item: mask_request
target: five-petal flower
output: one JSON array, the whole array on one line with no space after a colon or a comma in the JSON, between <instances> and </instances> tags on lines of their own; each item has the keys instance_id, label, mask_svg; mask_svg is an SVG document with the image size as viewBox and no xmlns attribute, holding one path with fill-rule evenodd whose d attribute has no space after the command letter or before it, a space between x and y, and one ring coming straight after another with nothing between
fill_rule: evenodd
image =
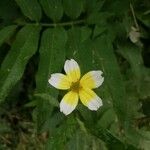
<instances>
[{"instance_id":1,"label":"five-petal flower","mask_svg":"<svg viewBox=\"0 0 150 150\"><path fill-rule=\"evenodd\" d=\"M52 74L49 80L48 80L51 85L58 89L63 90L69 90L69 91L63 98L60 103L60 111L64 113L66 115L70 114L75 108L77 106L79 98L80 98L81 102L91 110L92 110L96 111L99 107L103 105L102 102L101 98L97 96L97 94L91 89L97 88L102 85L103 81L104 81L104 77L102 77L102 71L98 70L99 71L91 71L87 73L80 79L81 73L80 74L80 69L78 63L73 59L69 60L66 60L64 67L64 69L66 73L66 75L60 73L56 73Z\"/></svg>"}]
</instances>

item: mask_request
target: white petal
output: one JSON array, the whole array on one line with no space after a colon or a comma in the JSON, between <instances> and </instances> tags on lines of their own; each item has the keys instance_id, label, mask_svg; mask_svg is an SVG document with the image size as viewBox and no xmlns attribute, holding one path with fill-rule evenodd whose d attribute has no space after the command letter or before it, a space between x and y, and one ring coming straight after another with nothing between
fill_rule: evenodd
<instances>
[{"instance_id":1,"label":"white petal","mask_svg":"<svg viewBox=\"0 0 150 150\"><path fill-rule=\"evenodd\" d=\"M104 77L102 76L103 72L100 70L96 71L91 71L87 73L82 77L80 82L83 87L90 88L90 89L97 88L102 85L103 81L104 81Z\"/></svg>"},{"instance_id":2,"label":"white petal","mask_svg":"<svg viewBox=\"0 0 150 150\"><path fill-rule=\"evenodd\" d=\"M74 92L71 91L67 93L63 98L60 103L60 111L64 113L66 115L70 114L76 107L78 103L78 94Z\"/></svg>"},{"instance_id":3,"label":"white petal","mask_svg":"<svg viewBox=\"0 0 150 150\"><path fill-rule=\"evenodd\" d=\"M98 110L99 107L103 105L102 102L101 98L97 96L95 92L90 89L84 89L84 88L80 90L79 93L80 98L81 102L91 110L96 110L94 111Z\"/></svg>"},{"instance_id":4,"label":"white petal","mask_svg":"<svg viewBox=\"0 0 150 150\"><path fill-rule=\"evenodd\" d=\"M51 85L58 89L60 89L65 90L70 88L71 84L69 80L66 75L64 75L60 73L54 73L54 75L53 73L48 81Z\"/></svg>"},{"instance_id":5,"label":"white petal","mask_svg":"<svg viewBox=\"0 0 150 150\"><path fill-rule=\"evenodd\" d=\"M101 98L97 96L98 97L96 97L90 101L89 102L87 107L91 110L95 110L95 111L99 109L99 107L103 105Z\"/></svg>"},{"instance_id":6,"label":"white petal","mask_svg":"<svg viewBox=\"0 0 150 150\"><path fill-rule=\"evenodd\" d=\"M64 69L66 73L72 82L75 82L79 80L80 78L80 69L78 63L73 59L69 60L66 60L64 67Z\"/></svg>"}]
</instances>

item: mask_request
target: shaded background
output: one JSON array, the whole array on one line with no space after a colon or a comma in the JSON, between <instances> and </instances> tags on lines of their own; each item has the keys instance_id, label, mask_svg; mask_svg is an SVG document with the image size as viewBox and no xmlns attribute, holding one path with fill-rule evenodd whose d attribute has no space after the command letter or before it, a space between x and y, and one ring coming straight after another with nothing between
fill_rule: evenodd
<instances>
[{"instance_id":1,"label":"shaded background","mask_svg":"<svg viewBox=\"0 0 150 150\"><path fill-rule=\"evenodd\" d=\"M64 150L127 150L150 150L150 48L150 0L91 0L4 0L0 2L0 150ZM96 113L89 110L80 103L77 108L73 113L66 117L59 110L59 103L65 93L57 90L48 85L48 79L51 73L58 72L63 72L63 67L65 60L73 57L80 65L82 74L88 71L93 70L100 69L104 72L105 82L96 92L103 100L104 105Z\"/></svg>"}]
</instances>

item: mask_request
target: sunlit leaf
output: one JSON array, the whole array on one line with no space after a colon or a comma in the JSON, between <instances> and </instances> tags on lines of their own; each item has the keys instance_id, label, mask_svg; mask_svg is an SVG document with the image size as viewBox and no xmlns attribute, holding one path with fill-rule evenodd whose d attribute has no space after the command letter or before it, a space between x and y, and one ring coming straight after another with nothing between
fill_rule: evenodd
<instances>
[{"instance_id":1,"label":"sunlit leaf","mask_svg":"<svg viewBox=\"0 0 150 150\"><path fill-rule=\"evenodd\" d=\"M38 44L40 27L30 26L25 26L18 34L16 40L13 45L11 49L1 66L0 75L0 102L4 100L8 94L9 92L17 82L18 81L19 81L22 76L26 65L28 61L33 55L36 52Z\"/></svg>"},{"instance_id":2,"label":"sunlit leaf","mask_svg":"<svg viewBox=\"0 0 150 150\"><path fill-rule=\"evenodd\" d=\"M54 97L52 100L57 102L56 100L58 97L58 91L49 85L48 80L50 77L52 73L61 72L63 65L65 61L65 44L67 40L67 35L66 31L62 28L57 28L52 29L51 28L47 29L43 32L40 50L39 49L40 55L40 62L37 75L36 82L37 86L36 91L36 93L46 93ZM44 96L41 97L43 98L39 97L38 102L38 118L37 123L39 131L40 130L44 130L44 125L49 119L52 112L53 108L49 102L43 99L48 98Z\"/></svg>"}]
</instances>

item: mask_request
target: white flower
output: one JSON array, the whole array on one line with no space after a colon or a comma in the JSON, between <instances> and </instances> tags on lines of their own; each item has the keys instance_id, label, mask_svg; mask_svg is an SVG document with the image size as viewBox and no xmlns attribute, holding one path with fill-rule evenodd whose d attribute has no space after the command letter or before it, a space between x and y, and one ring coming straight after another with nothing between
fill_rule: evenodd
<instances>
[{"instance_id":1,"label":"white flower","mask_svg":"<svg viewBox=\"0 0 150 150\"><path fill-rule=\"evenodd\" d=\"M97 88L102 85L103 81L104 81L104 77L102 77L102 71L99 70L95 71L91 71L87 73L80 79L80 75L81 75L79 66L77 62L73 59L69 60L66 60L64 67L64 69L66 73L66 75L60 73L56 73L52 74L49 80L48 80L51 85L58 89L65 90L69 90L69 91L63 98L60 103L60 111L64 113L66 115L70 114L76 107L78 103L79 97L81 101L81 102L91 110L95 111L98 110L99 107L103 105L101 98L97 96L97 94L91 89Z\"/></svg>"}]
</instances>

